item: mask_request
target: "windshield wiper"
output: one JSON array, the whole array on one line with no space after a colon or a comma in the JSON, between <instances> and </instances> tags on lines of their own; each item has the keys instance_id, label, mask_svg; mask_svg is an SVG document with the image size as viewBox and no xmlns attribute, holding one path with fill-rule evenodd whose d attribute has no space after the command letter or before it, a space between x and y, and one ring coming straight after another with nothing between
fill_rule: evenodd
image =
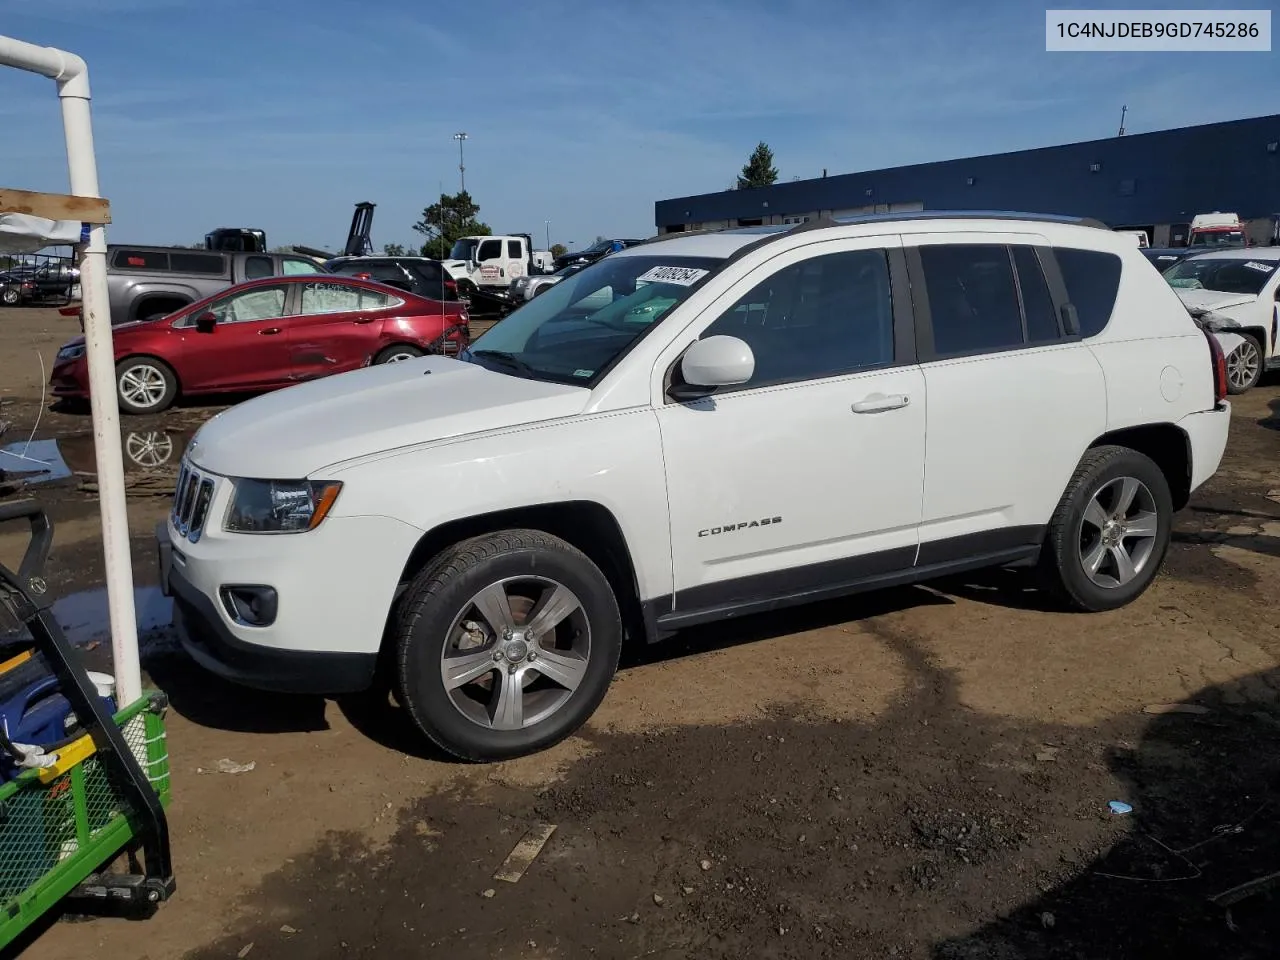
<instances>
[{"instance_id":1,"label":"windshield wiper","mask_svg":"<svg viewBox=\"0 0 1280 960\"><path fill-rule=\"evenodd\" d=\"M508 367L523 376L533 378L538 375L538 371L527 363L511 352L486 349L475 351L469 351L470 356L492 360Z\"/></svg>"}]
</instances>

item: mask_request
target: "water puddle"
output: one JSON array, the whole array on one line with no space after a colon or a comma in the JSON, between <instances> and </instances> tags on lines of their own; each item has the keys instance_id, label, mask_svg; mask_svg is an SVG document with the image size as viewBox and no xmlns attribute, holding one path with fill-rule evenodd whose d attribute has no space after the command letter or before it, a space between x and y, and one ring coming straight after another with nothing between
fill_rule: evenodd
<instances>
[{"instance_id":1,"label":"water puddle","mask_svg":"<svg viewBox=\"0 0 1280 960\"><path fill-rule=\"evenodd\" d=\"M0 482L25 486L67 479L73 477L95 477L97 470L94 441L91 432L56 438L12 442L0 448ZM122 431L121 444L125 472L127 476L169 475L175 472L194 431L154 429Z\"/></svg>"},{"instance_id":2,"label":"water puddle","mask_svg":"<svg viewBox=\"0 0 1280 960\"><path fill-rule=\"evenodd\" d=\"M107 595L105 587L71 593L55 601L51 611L72 645L84 647L94 643L106 643L110 636ZM171 598L165 597L157 586L135 588L134 597L140 647L144 654L153 649L149 645L170 632L173 620L173 606Z\"/></svg>"},{"instance_id":3,"label":"water puddle","mask_svg":"<svg viewBox=\"0 0 1280 960\"><path fill-rule=\"evenodd\" d=\"M61 454L58 440L42 440L20 441L0 447L0 480L23 481L28 484L54 481L72 476L73 472Z\"/></svg>"}]
</instances>

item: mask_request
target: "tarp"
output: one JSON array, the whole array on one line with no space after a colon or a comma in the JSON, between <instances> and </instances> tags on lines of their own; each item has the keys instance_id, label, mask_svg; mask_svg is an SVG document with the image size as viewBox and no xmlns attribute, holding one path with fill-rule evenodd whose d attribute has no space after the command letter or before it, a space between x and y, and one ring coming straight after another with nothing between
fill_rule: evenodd
<instances>
[{"instance_id":1,"label":"tarp","mask_svg":"<svg viewBox=\"0 0 1280 960\"><path fill-rule=\"evenodd\" d=\"M0 213L0 254L19 254L34 253L47 246L81 243L83 225L77 221L55 221L26 214Z\"/></svg>"}]
</instances>

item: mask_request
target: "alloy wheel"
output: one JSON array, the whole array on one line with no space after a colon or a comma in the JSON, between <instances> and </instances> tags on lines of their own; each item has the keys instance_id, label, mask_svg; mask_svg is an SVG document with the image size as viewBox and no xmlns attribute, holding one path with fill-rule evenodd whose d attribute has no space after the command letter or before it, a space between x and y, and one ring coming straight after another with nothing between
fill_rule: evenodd
<instances>
[{"instance_id":1,"label":"alloy wheel","mask_svg":"<svg viewBox=\"0 0 1280 960\"><path fill-rule=\"evenodd\" d=\"M1228 379L1231 385L1239 390L1244 390L1253 386L1259 374L1261 363L1260 353L1253 340L1246 338L1228 357L1226 362Z\"/></svg>"},{"instance_id":2,"label":"alloy wheel","mask_svg":"<svg viewBox=\"0 0 1280 960\"><path fill-rule=\"evenodd\" d=\"M591 649L591 630L580 598L562 583L543 577L523 576L494 582L473 596L455 618L446 637L440 664L442 682L452 703L463 716L480 726L497 730L520 730L540 723L562 708L585 678Z\"/></svg>"},{"instance_id":3,"label":"alloy wheel","mask_svg":"<svg viewBox=\"0 0 1280 960\"><path fill-rule=\"evenodd\" d=\"M1090 500L1083 514L1079 538L1079 558L1085 572L1092 582L1101 587L1114 588L1126 585L1142 574L1154 553L1159 527L1159 518L1153 494L1143 482L1133 477L1117 477L1101 486Z\"/></svg>"},{"instance_id":4,"label":"alloy wheel","mask_svg":"<svg viewBox=\"0 0 1280 960\"><path fill-rule=\"evenodd\" d=\"M153 364L139 363L128 367L120 375L118 385L121 396L136 408L144 409L157 406L166 394L168 384L165 374Z\"/></svg>"}]
</instances>

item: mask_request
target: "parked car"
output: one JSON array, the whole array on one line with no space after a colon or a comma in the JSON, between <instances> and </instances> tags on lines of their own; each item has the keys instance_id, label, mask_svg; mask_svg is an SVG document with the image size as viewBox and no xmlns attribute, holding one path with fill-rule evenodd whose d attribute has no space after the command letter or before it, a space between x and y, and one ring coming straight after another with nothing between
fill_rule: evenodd
<instances>
[{"instance_id":1,"label":"parked car","mask_svg":"<svg viewBox=\"0 0 1280 960\"><path fill-rule=\"evenodd\" d=\"M0 302L8 307L28 303L68 300L79 275L78 269L67 263L53 263L25 266L19 266L0 273Z\"/></svg>"},{"instance_id":2,"label":"parked car","mask_svg":"<svg viewBox=\"0 0 1280 960\"><path fill-rule=\"evenodd\" d=\"M460 299L457 282L443 268L440 261L422 257L393 256L345 257L330 259L323 265L327 271L341 275L367 278L432 299L451 302Z\"/></svg>"},{"instance_id":3,"label":"parked car","mask_svg":"<svg viewBox=\"0 0 1280 960\"><path fill-rule=\"evenodd\" d=\"M1230 423L1223 356L1129 239L1064 218L914 213L666 238L616 253L553 286L454 357L362 371L242 403L202 426L184 457L171 516L159 531L162 575L186 650L208 669L249 686L334 693L371 687L384 663L406 713L427 738L460 757L486 761L540 750L577 730L605 696L624 641L655 641L695 624L988 566L1033 566L1062 603L1088 612L1122 607L1142 594L1162 566L1176 509L1219 467Z\"/></svg>"},{"instance_id":4,"label":"parked car","mask_svg":"<svg viewBox=\"0 0 1280 960\"><path fill-rule=\"evenodd\" d=\"M108 285L109 305L113 325L164 317L242 281L279 276L310 275L326 272L320 261L294 254L223 251L167 247L111 246L108 250Z\"/></svg>"},{"instance_id":5,"label":"parked car","mask_svg":"<svg viewBox=\"0 0 1280 960\"><path fill-rule=\"evenodd\" d=\"M559 270L571 264L580 263L586 264L595 262L612 252L636 245L642 241L635 239L600 239L589 247L579 251L569 251L559 256L554 259L554 270Z\"/></svg>"},{"instance_id":6,"label":"parked car","mask_svg":"<svg viewBox=\"0 0 1280 960\"><path fill-rule=\"evenodd\" d=\"M370 281L322 275L269 278L247 282L196 302L166 317L119 326L113 330L118 398L122 411L135 414L161 412L181 394L265 391L374 364L394 363L433 353L456 353L470 340L465 304L428 299ZM90 391L83 336L64 344L56 358L50 381L54 396L85 399Z\"/></svg>"},{"instance_id":7,"label":"parked car","mask_svg":"<svg viewBox=\"0 0 1280 960\"><path fill-rule=\"evenodd\" d=\"M1242 340L1226 357L1229 386L1231 394L1241 394L1256 385L1265 371L1280 367L1280 348L1277 328L1280 318L1280 247L1258 247L1201 253L1183 260L1163 273L1165 278L1188 308L1206 309L1235 323L1229 330Z\"/></svg>"},{"instance_id":8,"label":"parked car","mask_svg":"<svg viewBox=\"0 0 1280 960\"><path fill-rule=\"evenodd\" d=\"M589 263L572 263L553 274L537 276L522 277L513 282L511 289L511 295L514 300L521 302L528 301L545 292L553 285L585 268Z\"/></svg>"},{"instance_id":9,"label":"parked car","mask_svg":"<svg viewBox=\"0 0 1280 960\"><path fill-rule=\"evenodd\" d=\"M1188 247L1155 248L1149 247L1140 249L1142 253L1158 270L1162 272L1198 252Z\"/></svg>"}]
</instances>

